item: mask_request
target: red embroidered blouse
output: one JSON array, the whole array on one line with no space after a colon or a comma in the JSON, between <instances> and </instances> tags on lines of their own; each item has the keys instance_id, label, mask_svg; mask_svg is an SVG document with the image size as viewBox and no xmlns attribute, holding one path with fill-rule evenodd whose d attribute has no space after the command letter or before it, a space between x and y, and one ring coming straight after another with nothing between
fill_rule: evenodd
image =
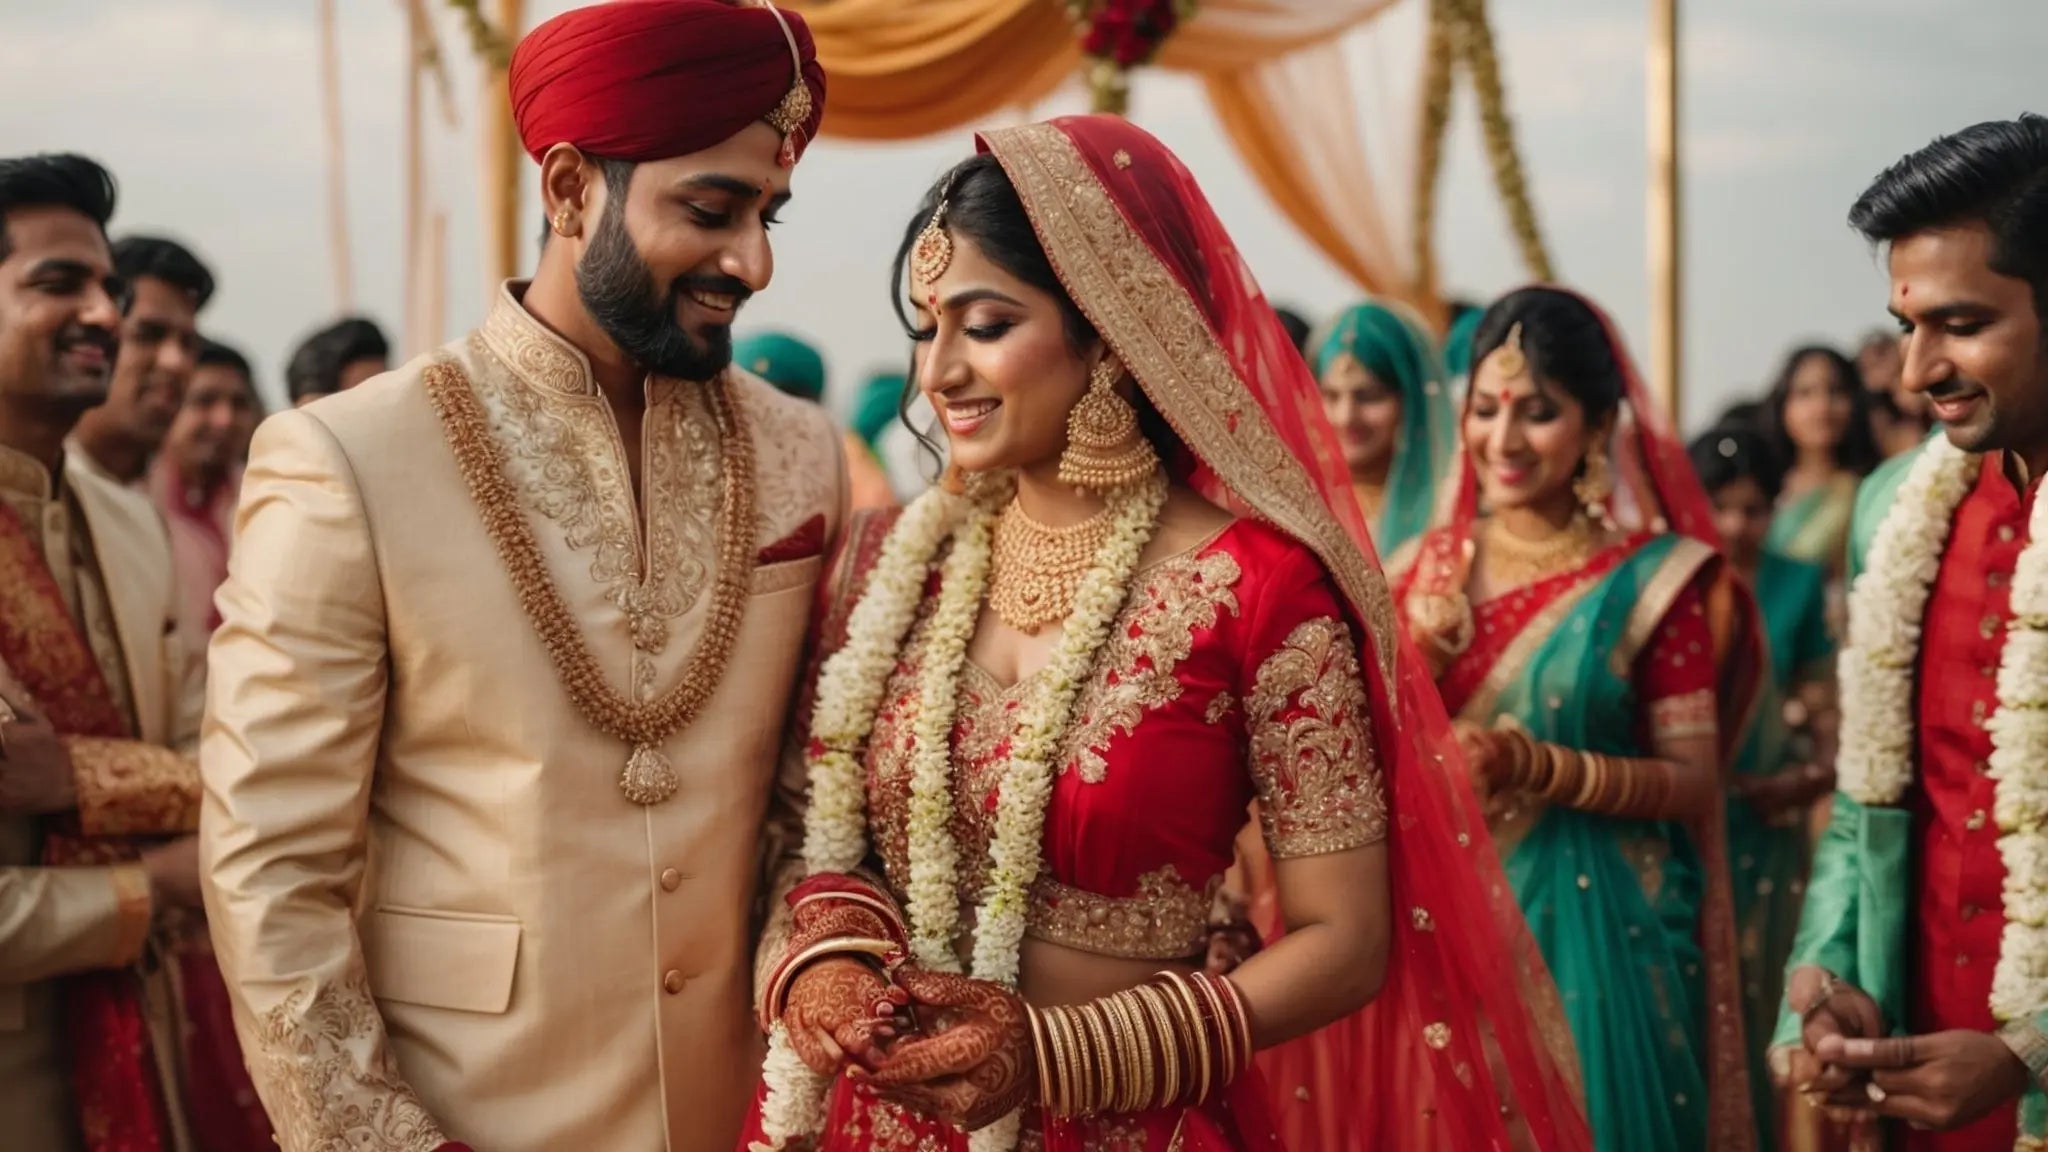
<instances>
[{"instance_id":1,"label":"red embroidered blouse","mask_svg":"<svg viewBox=\"0 0 2048 1152\"><path fill-rule=\"evenodd\" d=\"M1070 720L1044 834L1045 867L1031 895L1028 935L1081 950L1126 958L1177 959L1202 952L1211 897L1233 859L1232 843L1256 797L1266 841L1276 859L1340 851L1379 841L1386 835L1386 804L1370 731L1369 704L1359 672L1359 647L1321 565L1307 549L1262 524L1240 519L1201 546L1143 568ZM959 850L962 900L972 904L985 878L996 799L1031 678L1008 688L970 663L963 675L953 733L955 813L950 827ZM936 576L885 694L869 743L869 812L887 877L900 894L907 887L909 794L918 682L937 585Z\"/></svg>"}]
</instances>

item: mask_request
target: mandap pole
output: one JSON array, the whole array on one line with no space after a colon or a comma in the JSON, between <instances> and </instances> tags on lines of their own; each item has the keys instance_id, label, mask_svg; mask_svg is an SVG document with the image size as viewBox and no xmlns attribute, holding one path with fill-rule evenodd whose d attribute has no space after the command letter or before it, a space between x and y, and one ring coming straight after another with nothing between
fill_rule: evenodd
<instances>
[{"instance_id":1,"label":"mandap pole","mask_svg":"<svg viewBox=\"0 0 2048 1152\"><path fill-rule=\"evenodd\" d=\"M519 211L522 151L512 122L506 72L494 66L486 69L482 95L483 183L485 233L486 301L490 300L501 282L517 274L519 251ZM506 45L515 44L523 31L523 0L498 0L496 26Z\"/></svg>"},{"instance_id":2,"label":"mandap pole","mask_svg":"<svg viewBox=\"0 0 2048 1152\"><path fill-rule=\"evenodd\" d=\"M1682 299L1681 174L1679 140L1679 85L1680 77L1678 0L1651 0L1647 69L1648 151L1647 255L1651 306L1650 329L1650 375L1653 391L1675 428L1682 426Z\"/></svg>"}]
</instances>

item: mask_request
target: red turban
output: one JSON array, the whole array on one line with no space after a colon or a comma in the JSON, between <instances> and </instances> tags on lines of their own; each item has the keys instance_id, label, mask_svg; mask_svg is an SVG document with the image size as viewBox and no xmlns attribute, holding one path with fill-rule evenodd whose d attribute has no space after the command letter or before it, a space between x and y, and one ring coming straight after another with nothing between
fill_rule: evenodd
<instances>
[{"instance_id":1,"label":"red turban","mask_svg":"<svg viewBox=\"0 0 2048 1152\"><path fill-rule=\"evenodd\" d=\"M597 157L639 162L680 156L712 147L762 119L787 131L786 159L791 163L816 132L823 111L825 82L808 28L800 16L734 0L617 0L568 11L534 28L517 44L508 70L512 113L526 151L538 161L550 146L567 142ZM799 99L785 104L798 80L797 56L801 59L800 77L810 96L806 110Z\"/></svg>"}]
</instances>

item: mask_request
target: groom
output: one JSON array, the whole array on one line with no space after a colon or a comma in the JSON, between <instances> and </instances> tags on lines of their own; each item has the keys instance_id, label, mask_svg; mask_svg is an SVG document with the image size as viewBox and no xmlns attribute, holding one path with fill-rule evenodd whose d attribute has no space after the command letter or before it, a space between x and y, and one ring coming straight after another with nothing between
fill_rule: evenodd
<instances>
[{"instance_id":1,"label":"groom","mask_svg":"<svg viewBox=\"0 0 2048 1152\"><path fill-rule=\"evenodd\" d=\"M1781 1078L1821 1105L1895 1119L1908 1152L2041 1149L2048 1121L2048 809L2033 798L2048 786L2048 550L2032 530L2038 482L2048 463L2048 118L1979 124L1933 143L1886 170L1855 205L1850 220L1870 241L1888 246L1891 309L1903 329L1904 387L1929 399L1947 434L1879 470L1860 492L1851 543L1857 578L1841 672L1843 718L1834 814L1815 861L1773 1060Z\"/></svg>"},{"instance_id":2,"label":"groom","mask_svg":"<svg viewBox=\"0 0 2048 1152\"><path fill-rule=\"evenodd\" d=\"M285 1152L425 1152L468 1144L481 1152L729 1152L760 1066L750 1007L750 927L759 829L822 555L839 528L845 497L837 435L819 410L730 369L730 326L743 301L770 282L769 226L789 194L791 168L819 125L825 84L804 24L765 5L709 0L641 0L577 9L537 27L514 51L508 83L519 134L535 161L550 232L534 279L499 291L479 331L391 373L267 422L254 439L211 659L202 834L207 903L250 1066Z\"/></svg>"}]
</instances>

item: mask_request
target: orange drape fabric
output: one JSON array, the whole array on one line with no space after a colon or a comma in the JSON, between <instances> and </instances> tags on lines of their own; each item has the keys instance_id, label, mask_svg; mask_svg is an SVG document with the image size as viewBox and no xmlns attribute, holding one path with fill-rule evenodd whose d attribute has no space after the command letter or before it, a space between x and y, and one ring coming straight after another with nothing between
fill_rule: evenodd
<instances>
[{"instance_id":1,"label":"orange drape fabric","mask_svg":"<svg viewBox=\"0 0 2048 1152\"><path fill-rule=\"evenodd\" d=\"M1204 0L1196 15L1166 42L1157 65L1201 75L1220 122L1248 167L1286 217L1367 293L1404 300L1434 319L1441 305L1416 288L1407 245L1377 194L1343 56L1334 40L1386 11L1398 0ZM807 20L830 79L823 135L870 140L915 138L965 126L1047 95L1081 68L1076 31L1056 0L781 0Z\"/></svg>"}]
</instances>

